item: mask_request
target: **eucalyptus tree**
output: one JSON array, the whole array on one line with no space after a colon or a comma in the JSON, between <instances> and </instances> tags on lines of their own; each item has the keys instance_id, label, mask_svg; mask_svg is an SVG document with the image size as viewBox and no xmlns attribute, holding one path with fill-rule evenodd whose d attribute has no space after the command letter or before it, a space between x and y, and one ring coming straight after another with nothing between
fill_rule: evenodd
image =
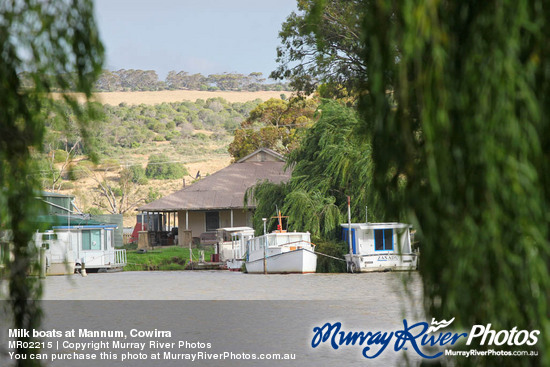
<instances>
[{"instance_id":1,"label":"eucalyptus tree","mask_svg":"<svg viewBox=\"0 0 550 367\"><path fill-rule=\"evenodd\" d=\"M241 122L240 128L235 131L233 142L229 146L228 150L235 161L262 147L274 150L281 154L285 154L297 148L306 128L312 125L315 120L315 113L318 103L313 99L305 99L296 97L289 100L285 100L272 98L267 101L261 103L251 110L248 118Z\"/></svg>"},{"instance_id":2,"label":"eucalyptus tree","mask_svg":"<svg viewBox=\"0 0 550 367\"><path fill-rule=\"evenodd\" d=\"M323 1L323 6L319 7L316 0L297 0L298 12L291 13L283 24L279 36L282 45L277 48L277 61L279 65L276 70L271 73L270 77L274 79L289 80L292 87L296 90L311 93L321 84L326 84L332 95L338 96L342 93L357 92L361 80L365 78L367 72L366 61L361 57L364 49L361 27L366 0L329 0Z\"/></svg>"}]
</instances>

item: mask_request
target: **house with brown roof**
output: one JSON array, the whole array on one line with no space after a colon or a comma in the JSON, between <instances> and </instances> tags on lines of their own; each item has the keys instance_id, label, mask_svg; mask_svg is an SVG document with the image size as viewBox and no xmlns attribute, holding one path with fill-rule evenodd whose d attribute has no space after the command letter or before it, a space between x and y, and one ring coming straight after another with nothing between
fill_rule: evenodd
<instances>
[{"instance_id":1,"label":"house with brown roof","mask_svg":"<svg viewBox=\"0 0 550 367\"><path fill-rule=\"evenodd\" d=\"M261 148L227 167L188 186L172 194L138 208L142 216L154 216L159 223L155 226L168 231L173 227L177 227L181 230L190 230L193 237L207 239L207 233L215 233L216 229L227 227L252 226L252 212L256 206L250 201L245 210L244 199L246 190L259 182L266 180L276 183L290 180L291 170L284 170L285 163L283 156L269 149Z\"/></svg>"}]
</instances>

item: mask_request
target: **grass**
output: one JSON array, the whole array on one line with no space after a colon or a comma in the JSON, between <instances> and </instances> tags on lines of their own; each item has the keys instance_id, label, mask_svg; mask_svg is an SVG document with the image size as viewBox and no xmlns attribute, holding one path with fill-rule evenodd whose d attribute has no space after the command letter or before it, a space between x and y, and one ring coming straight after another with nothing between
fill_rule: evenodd
<instances>
[{"instance_id":1,"label":"grass","mask_svg":"<svg viewBox=\"0 0 550 367\"><path fill-rule=\"evenodd\" d=\"M142 271L165 270L184 270L189 261L189 249L176 246L150 250L144 253L136 251L127 251L127 259L128 265L124 267L124 271ZM213 252L211 248L204 249L205 255L205 260L208 261ZM193 260L197 261L199 257L199 253L200 249L192 249L193 255Z\"/></svg>"}]
</instances>

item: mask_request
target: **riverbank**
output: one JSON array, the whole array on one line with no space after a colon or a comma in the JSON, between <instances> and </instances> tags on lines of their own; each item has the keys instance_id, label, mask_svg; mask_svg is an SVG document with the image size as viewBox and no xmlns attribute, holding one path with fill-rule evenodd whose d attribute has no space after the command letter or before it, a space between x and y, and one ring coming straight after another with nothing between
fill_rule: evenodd
<instances>
[{"instance_id":1,"label":"riverbank","mask_svg":"<svg viewBox=\"0 0 550 367\"><path fill-rule=\"evenodd\" d=\"M213 249L211 246L204 249L192 249L175 246L170 247L160 247L145 251L133 250L127 249L127 264L123 270L126 271L156 271L185 270L188 266L191 259L196 263L200 256L200 251L204 251L204 259L209 262Z\"/></svg>"}]
</instances>

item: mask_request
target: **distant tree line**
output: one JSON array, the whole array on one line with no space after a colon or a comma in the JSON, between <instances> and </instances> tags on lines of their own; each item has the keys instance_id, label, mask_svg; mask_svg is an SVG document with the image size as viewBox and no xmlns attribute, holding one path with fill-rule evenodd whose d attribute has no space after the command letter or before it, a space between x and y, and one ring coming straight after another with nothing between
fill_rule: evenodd
<instances>
[{"instance_id":1,"label":"distant tree line","mask_svg":"<svg viewBox=\"0 0 550 367\"><path fill-rule=\"evenodd\" d=\"M277 83L267 84L261 72L254 72L247 75L236 73L231 73L213 74L206 76L199 73L195 74L191 74L185 71L170 71L167 75L164 81L159 80L158 74L153 70L146 70L123 69L116 71L112 71L104 70L95 84L95 90L102 92L125 91L148 91L171 90L234 91L280 91L289 90L290 87L285 83Z\"/></svg>"}]
</instances>

